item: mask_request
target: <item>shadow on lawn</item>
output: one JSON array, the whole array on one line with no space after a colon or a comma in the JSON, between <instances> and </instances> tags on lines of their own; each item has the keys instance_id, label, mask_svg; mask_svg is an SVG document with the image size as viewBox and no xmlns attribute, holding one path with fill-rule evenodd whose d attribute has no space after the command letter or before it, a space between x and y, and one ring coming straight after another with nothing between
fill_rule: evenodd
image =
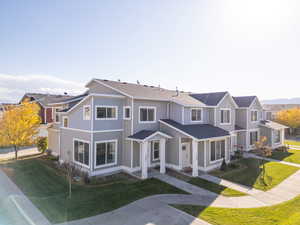
<instances>
[{"instance_id":1,"label":"shadow on lawn","mask_svg":"<svg viewBox=\"0 0 300 225\"><path fill-rule=\"evenodd\" d=\"M285 161L283 160L293 155L293 153L289 152L283 152L277 151L273 151L272 154L273 155L268 158L270 158L282 161Z\"/></svg>"}]
</instances>

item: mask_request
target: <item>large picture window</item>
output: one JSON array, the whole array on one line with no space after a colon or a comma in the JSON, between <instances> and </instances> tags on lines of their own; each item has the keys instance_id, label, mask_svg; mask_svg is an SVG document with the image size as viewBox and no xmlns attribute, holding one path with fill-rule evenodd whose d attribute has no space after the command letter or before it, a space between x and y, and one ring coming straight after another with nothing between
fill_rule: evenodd
<instances>
[{"instance_id":1,"label":"large picture window","mask_svg":"<svg viewBox=\"0 0 300 225\"><path fill-rule=\"evenodd\" d=\"M191 121L195 122L199 122L202 121L202 109L191 109Z\"/></svg>"},{"instance_id":2,"label":"large picture window","mask_svg":"<svg viewBox=\"0 0 300 225\"><path fill-rule=\"evenodd\" d=\"M255 144L258 140L258 131L253 131L251 132L250 133L250 143L251 147L253 145L255 145Z\"/></svg>"},{"instance_id":3,"label":"large picture window","mask_svg":"<svg viewBox=\"0 0 300 225\"><path fill-rule=\"evenodd\" d=\"M117 140L110 140L112 141L98 142L96 144L96 158L95 165L96 167L100 167L112 165L116 164L117 156Z\"/></svg>"},{"instance_id":4,"label":"large picture window","mask_svg":"<svg viewBox=\"0 0 300 225\"><path fill-rule=\"evenodd\" d=\"M155 122L156 118L156 108L154 107L140 107L139 110L139 121L140 123L144 123Z\"/></svg>"},{"instance_id":5,"label":"large picture window","mask_svg":"<svg viewBox=\"0 0 300 225\"><path fill-rule=\"evenodd\" d=\"M76 140L74 140L74 161L80 164L87 166L89 166L89 143L84 141Z\"/></svg>"},{"instance_id":6,"label":"large picture window","mask_svg":"<svg viewBox=\"0 0 300 225\"><path fill-rule=\"evenodd\" d=\"M280 143L281 141L281 134L280 130L274 130L274 143Z\"/></svg>"},{"instance_id":7,"label":"large picture window","mask_svg":"<svg viewBox=\"0 0 300 225\"><path fill-rule=\"evenodd\" d=\"M230 124L231 110L229 109L223 109L219 112L221 112L221 124Z\"/></svg>"},{"instance_id":8,"label":"large picture window","mask_svg":"<svg viewBox=\"0 0 300 225\"><path fill-rule=\"evenodd\" d=\"M222 140L218 141L214 141L210 142L210 161L214 161L219 160L225 158L225 140Z\"/></svg>"},{"instance_id":9,"label":"large picture window","mask_svg":"<svg viewBox=\"0 0 300 225\"><path fill-rule=\"evenodd\" d=\"M254 122L258 121L258 111L254 110L255 111L251 111L251 121Z\"/></svg>"},{"instance_id":10,"label":"large picture window","mask_svg":"<svg viewBox=\"0 0 300 225\"><path fill-rule=\"evenodd\" d=\"M117 107L115 106L97 106L96 109L96 119L101 120L116 120L117 118Z\"/></svg>"}]
</instances>

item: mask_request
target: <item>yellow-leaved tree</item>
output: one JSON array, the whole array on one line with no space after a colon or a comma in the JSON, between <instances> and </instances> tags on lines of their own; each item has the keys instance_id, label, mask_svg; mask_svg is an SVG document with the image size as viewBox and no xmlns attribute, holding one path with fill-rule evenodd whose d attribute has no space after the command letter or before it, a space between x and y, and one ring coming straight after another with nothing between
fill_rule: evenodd
<instances>
[{"instance_id":1,"label":"yellow-leaved tree","mask_svg":"<svg viewBox=\"0 0 300 225\"><path fill-rule=\"evenodd\" d=\"M23 102L22 104L9 110L4 113L3 117L0 121L0 146L10 146L14 147L16 160L18 157L18 147L31 145L35 143L39 131L40 119L39 113L40 107L38 104L30 102Z\"/></svg>"},{"instance_id":2,"label":"yellow-leaved tree","mask_svg":"<svg viewBox=\"0 0 300 225\"><path fill-rule=\"evenodd\" d=\"M294 129L299 128L300 128L300 108L292 108L294 109L290 109L279 111L276 115L276 121L290 127Z\"/></svg>"}]
</instances>

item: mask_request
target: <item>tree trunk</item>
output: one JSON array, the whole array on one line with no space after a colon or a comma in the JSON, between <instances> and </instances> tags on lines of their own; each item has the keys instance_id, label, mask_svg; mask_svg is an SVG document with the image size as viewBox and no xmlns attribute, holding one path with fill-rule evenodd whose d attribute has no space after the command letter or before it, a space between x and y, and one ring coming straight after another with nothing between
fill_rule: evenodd
<instances>
[{"instance_id":1,"label":"tree trunk","mask_svg":"<svg viewBox=\"0 0 300 225\"><path fill-rule=\"evenodd\" d=\"M15 157L16 161L18 158L18 150L16 145L14 145Z\"/></svg>"},{"instance_id":2,"label":"tree trunk","mask_svg":"<svg viewBox=\"0 0 300 225\"><path fill-rule=\"evenodd\" d=\"M69 197L71 200L72 192L72 176L70 172L69 174Z\"/></svg>"}]
</instances>

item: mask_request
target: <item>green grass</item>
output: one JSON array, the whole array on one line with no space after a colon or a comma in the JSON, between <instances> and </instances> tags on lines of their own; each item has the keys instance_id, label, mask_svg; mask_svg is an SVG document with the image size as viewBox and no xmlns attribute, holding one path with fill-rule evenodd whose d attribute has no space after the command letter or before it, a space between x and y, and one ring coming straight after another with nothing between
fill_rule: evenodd
<instances>
[{"instance_id":1,"label":"green grass","mask_svg":"<svg viewBox=\"0 0 300 225\"><path fill-rule=\"evenodd\" d=\"M205 220L210 223L216 225L281 225L300 225L300 195L292 200L273 206L267 207L255 208L237 209L210 207L201 206L183 205L172 205L176 208L186 212L198 218Z\"/></svg>"},{"instance_id":2,"label":"green grass","mask_svg":"<svg viewBox=\"0 0 300 225\"><path fill-rule=\"evenodd\" d=\"M192 178L179 173L174 171L169 171L168 169L168 175L170 175L189 183L194 185L208 190L215 193L220 194L224 196L231 197L235 197L244 196L248 194L229 188L228 188L222 185L216 184L212 182L199 178Z\"/></svg>"},{"instance_id":3,"label":"green grass","mask_svg":"<svg viewBox=\"0 0 300 225\"><path fill-rule=\"evenodd\" d=\"M285 144L290 145L299 146L300 148L300 141L289 140L285 140Z\"/></svg>"},{"instance_id":4,"label":"green grass","mask_svg":"<svg viewBox=\"0 0 300 225\"><path fill-rule=\"evenodd\" d=\"M266 174L272 179L270 183L266 186L263 182L261 182L260 176L262 171L261 166L261 160L252 158L247 158L239 161L238 163L242 165L239 169L231 169L225 172L219 170L211 172L214 175L227 180L238 183L258 189L265 191L270 189L274 187L291 175L296 172L299 168L275 162L265 162Z\"/></svg>"},{"instance_id":5,"label":"green grass","mask_svg":"<svg viewBox=\"0 0 300 225\"><path fill-rule=\"evenodd\" d=\"M10 163L1 166L6 173L16 184L30 199L52 223L58 223L92 216L113 210L147 196L158 194L177 193L186 194L186 193L174 187L156 179L149 179L142 181L135 180L131 182L120 180L110 184L91 186L74 184L72 190L72 198L68 200L68 184L65 177L58 175L56 170L50 167L40 159L29 159Z\"/></svg>"},{"instance_id":6,"label":"green grass","mask_svg":"<svg viewBox=\"0 0 300 225\"><path fill-rule=\"evenodd\" d=\"M288 150L288 152L273 151L272 156L269 157L271 158L288 162L300 164L300 150Z\"/></svg>"}]
</instances>

